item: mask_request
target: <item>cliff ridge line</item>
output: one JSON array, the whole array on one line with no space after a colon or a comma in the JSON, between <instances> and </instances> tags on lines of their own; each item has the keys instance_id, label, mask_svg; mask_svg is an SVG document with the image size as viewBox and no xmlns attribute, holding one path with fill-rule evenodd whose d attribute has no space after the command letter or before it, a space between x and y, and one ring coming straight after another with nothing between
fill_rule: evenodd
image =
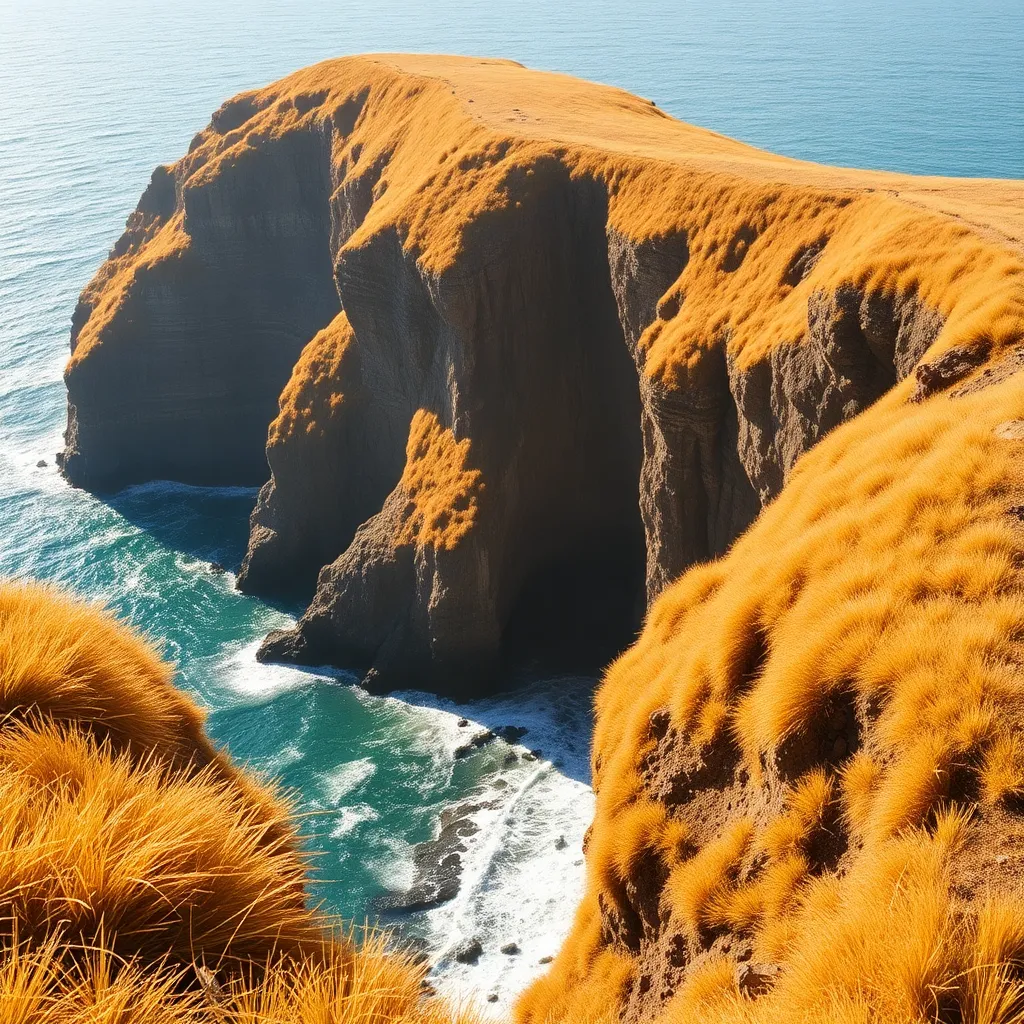
<instances>
[{"instance_id":1,"label":"cliff ridge line","mask_svg":"<svg viewBox=\"0 0 1024 1024\"><path fill-rule=\"evenodd\" d=\"M224 104L178 164L157 170L121 241L83 294L74 322L64 472L74 482L101 490L157 476L211 483L263 483L239 583L250 592L317 592L295 633L269 641L263 656L361 666L374 687L478 688L523 650L570 656L606 637L594 665L631 641L650 602L688 566L722 554L783 488L800 456L834 428L876 404L899 406L915 394L916 366L947 350L985 353L963 364L975 373L1018 340L1022 303L1014 183L953 181L826 168L778 157L670 118L649 102L617 90L500 61L378 54L327 62ZM452 545L436 543L468 509L435 506L427 531L406 482L435 476L438 447L416 445L417 425L429 421L461 451L480 488L471 522Z\"/></svg>"}]
</instances>

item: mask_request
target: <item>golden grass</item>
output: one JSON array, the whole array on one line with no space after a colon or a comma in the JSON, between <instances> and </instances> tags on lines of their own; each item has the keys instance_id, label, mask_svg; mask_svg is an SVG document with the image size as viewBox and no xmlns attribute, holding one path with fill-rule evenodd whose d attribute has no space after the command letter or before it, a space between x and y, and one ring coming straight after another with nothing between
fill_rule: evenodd
<instances>
[{"instance_id":1,"label":"golden grass","mask_svg":"<svg viewBox=\"0 0 1024 1024\"><path fill-rule=\"evenodd\" d=\"M148 645L101 610L73 601L46 587L9 585L0 588L0 679L6 715L0 722L0 1018L6 1022L188 1022L274 1024L315 1021L330 1024L438 1023L466 1017L421 994L422 968L387 950L380 934L356 943L308 902L304 887L310 870L286 801L269 786L240 774L203 736L200 712L172 687L170 670Z\"/></svg>"},{"instance_id":2,"label":"golden grass","mask_svg":"<svg viewBox=\"0 0 1024 1024\"><path fill-rule=\"evenodd\" d=\"M379 938L370 938L356 953L287 963L279 962L260 972L258 980L240 976L221 985L213 972L201 966L184 969L122 961L104 948L87 951L69 964L58 935L39 948L20 943L8 947L0 964L0 1018L7 1024L66 1024L70 1021L103 1024L271 1024L384 1024L440 1024L471 1019L468 1014L450 1011L441 1001L423 999L418 969L384 948Z\"/></svg>"},{"instance_id":3,"label":"golden grass","mask_svg":"<svg viewBox=\"0 0 1024 1024\"><path fill-rule=\"evenodd\" d=\"M971 843L951 808L974 808L976 845L1008 838L1024 776L1020 744L1024 655L1024 531L1015 512L1024 502L1020 430L1002 425L1024 420L1024 386L1016 375L974 394L910 404L912 375L860 416L836 430L798 462L782 493L724 559L689 571L651 608L641 640L610 669L597 697L594 760L597 813L588 855L588 889L569 940L552 969L519 1004L522 1022L598 1020L616 1014L636 975L637 955L610 938L605 921L629 913L631 873L658 866L669 879L660 905L668 924L692 937L724 927L784 967L773 995L750 1001L729 990L724 962L708 960L680 987L679 1020L1014 1021L1020 1017L1016 954L990 954L1013 929L984 908L1005 903L1013 876L984 875L995 903L962 883ZM226 130L208 128L173 171L181 197L244 170L258 148L312 128L330 130L332 188L356 187L379 172L369 213L341 248L354 251L379 233L394 233L429 282L486 265L486 218L529 204L551 185L546 168L601 185L608 199L608 229L636 242L685 233L689 258L639 342L640 370L661 389L685 389L708 347L724 348L741 368L807 336L812 297L850 287L875 300L915 299L942 317L942 329L927 359L957 345L990 353L988 370L1024 339L1024 188L1013 182L969 182L827 168L779 158L672 119L636 96L499 61L423 56L371 56L324 63L235 101L250 116ZM471 466L471 446L421 410L412 421L403 483L410 494L406 542L453 546L473 525L482 482ZM71 376L104 348L133 341L110 327L151 275L182 268L192 253L180 203L167 216L136 215L122 244L83 294L92 309L68 368ZM308 346L284 397L274 436L313 429L344 406L344 379L355 352L341 317ZM669 805L647 787L653 712L670 714L674 743L731 774L728 787L699 786L694 807ZM802 277L790 270L812 245L822 248ZM187 751L192 734L180 722L167 729Z\"/></svg>"},{"instance_id":4,"label":"golden grass","mask_svg":"<svg viewBox=\"0 0 1024 1024\"><path fill-rule=\"evenodd\" d=\"M720 923L719 907L726 898L753 833L753 823L740 818L723 834L676 868L667 881L665 894L672 907L677 910L682 922L694 932L703 927Z\"/></svg>"},{"instance_id":5,"label":"golden grass","mask_svg":"<svg viewBox=\"0 0 1024 1024\"><path fill-rule=\"evenodd\" d=\"M208 763L217 756L202 732L203 716L197 707L172 686L172 668L160 659L154 648L106 613L84 605L65 601L48 588L0 584L0 715L6 721L38 717L77 726L107 740L118 750L128 748L137 756L158 749L174 760Z\"/></svg>"},{"instance_id":6,"label":"golden grass","mask_svg":"<svg viewBox=\"0 0 1024 1024\"><path fill-rule=\"evenodd\" d=\"M355 250L377 233L394 231L425 274L436 276L455 270L485 236L475 228L490 215L525 206L551 184L546 170L561 164L572 178L600 181L608 196L609 227L634 241L685 233L690 258L639 343L645 372L668 387L683 387L705 348L726 345L742 366L806 335L808 298L847 285L881 296L915 296L946 318L938 349L986 338L997 350L1017 337L1024 315L1020 252L1024 245L1023 190L1018 183L930 178L831 168L778 157L672 119L646 101L617 90L496 60L390 55L329 60L231 102L249 115L229 130L205 129L188 155L171 168L180 195L176 211L159 216L137 212L120 247L83 293L93 311L78 337L68 372L105 344L133 344L130 333L109 330L120 309L131 307L147 278L163 264L172 274L188 263L192 242L185 226L181 198L245 170L258 151L300 131L330 130L332 188L337 192L375 180L372 206L352 236L335 238L337 248ZM790 272L795 260L817 246L821 252L800 280ZM301 364L311 383L326 363L311 354ZM296 381L286 407L308 389Z\"/></svg>"},{"instance_id":7,"label":"golden grass","mask_svg":"<svg viewBox=\"0 0 1024 1024\"><path fill-rule=\"evenodd\" d=\"M909 404L901 387L824 439L798 462L784 490L723 559L689 571L652 606L640 640L609 669L597 695L593 766L598 805L588 853L588 888L578 921L630 919L631 880L621 875L671 822L687 835L687 849L667 869L660 900L661 937L680 934L704 953L675 974L676 1001L664 1005L665 1021L972 1021L1021 1021L1023 968L1014 938L1024 921L1016 856L1022 839L1018 798L1024 784L1024 533L1018 511L1024 501L1024 450L1009 425L1024 420L1024 380L1018 373L976 391ZM614 930L577 925L546 980L523 996L516 1012L521 1023L573 1018L578 993L604 991L607 1002L621 1006L633 978L667 955L652 937L632 951L617 943ZM729 983L721 999L709 997L709 978L727 978L723 967L705 967L723 934L781 969L771 993L751 1000ZM675 758L683 775L711 765L677 796L668 795L664 774ZM609 951L633 965L629 976L602 974ZM668 714L667 740L652 738L652 716ZM635 827L638 812L652 834Z\"/></svg>"},{"instance_id":8,"label":"golden grass","mask_svg":"<svg viewBox=\"0 0 1024 1024\"><path fill-rule=\"evenodd\" d=\"M451 550L470 531L478 514L479 502L484 488L481 471L469 467L470 439L456 440L452 431L442 426L435 414L421 409L412 417L406 451L406 465L399 485L407 497L409 506L398 542Z\"/></svg>"},{"instance_id":9,"label":"golden grass","mask_svg":"<svg viewBox=\"0 0 1024 1024\"><path fill-rule=\"evenodd\" d=\"M324 435L333 419L340 414L346 403L345 384L358 374L358 362L353 333L346 314L342 312L326 327L315 335L305 347L289 381L281 395L279 416L269 426L268 445L272 447L284 443L298 433Z\"/></svg>"}]
</instances>

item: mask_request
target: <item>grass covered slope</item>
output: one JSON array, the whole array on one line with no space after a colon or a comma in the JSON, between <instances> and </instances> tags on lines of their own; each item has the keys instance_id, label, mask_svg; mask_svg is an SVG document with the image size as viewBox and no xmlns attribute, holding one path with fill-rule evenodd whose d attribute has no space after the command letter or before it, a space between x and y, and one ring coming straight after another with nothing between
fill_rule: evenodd
<instances>
[{"instance_id":1,"label":"grass covered slope","mask_svg":"<svg viewBox=\"0 0 1024 1024\"><path fill-rule=\"evenodd\" d=\"M606 1007L629 1020L744 1022L1006 1022L1024 1019L1024 451L1024 363L1017 349L979 368L961 360L957 387L923 399L922 386L958 361L950 355L918 368L914 395L909 381L803 455L784 490L724 558L692 569L655 602L639 642L611 667L598 694L593 756L597 811L588 846L588 890L570 938L549 974L521 999L519 1021L594 1019Z\"/></svg>"},{"instance_id":2,"label":"grass covered slope","mask_svg":"<svg viewBox=\"0 0 1024 1024\"><path fill-rule=\"evenodd\" d=\"M379 938L357 947L307 904L304 886L310 869L286 802L270 788L244 775L211 747L203 733L201 712L171 686L171 672L148 645L106 614L46 588L5 585L0 587L0 994L0 1017L9 1021L281 1022L300 1021L431 1024L452 1018L442 1005L421 998L421 970L385 951Z\"/></svg>"},{"instance_id":3,"label":"grass covered slope","mask_svg":"<svg viewBox=\"0 0 1024 1024\"><path fill-rule=\"evenodd\" d=\"M638 96L501 61L386 54L327 62L224 103L178 164L159 169L116 249L81 297L69 366L68 477L97 488L158 475L224 480L242 464L258 473L268 423L270 480L261 493L240 585L262 591L319 579L317 595L297 629L272 639L264 654L364 666L373 685L480 686L519 614L537 629L524 596L571 577L586 584L545 607L605 606L621 580L646 576L647 620L640 641L612 666L598 696L593 765L599 805L588 848L589 888L567 947L518 1008L523 1024L552 1020L1010 1022L1021 1014L1024 768L1021 727L1024 388L1024 186L827 168L778 157L672 119Z\"/></svg>"}]
</instances>

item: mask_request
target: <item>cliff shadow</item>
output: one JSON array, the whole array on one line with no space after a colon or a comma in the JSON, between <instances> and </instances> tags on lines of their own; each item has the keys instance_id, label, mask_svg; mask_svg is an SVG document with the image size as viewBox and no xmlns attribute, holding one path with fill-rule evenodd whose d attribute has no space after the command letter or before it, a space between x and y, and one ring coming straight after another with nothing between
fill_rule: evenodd
<instances>
[{"instance_id":1,"label":"cliff shadow","mask_svg":"<svg viewBox=\"0 0 1024 1024\"><path fill-rule=\"evenodd\" d=\"M472 431L486 450L491 468L485 477L499 482L494 547L500 559L498 615L501 622L498 683L503 688L522 674L578 673L596 675L636 638L644 610L645 541L639 501L642 446L640 389L634 362L623 333L607 255L608 193L602 179L573 176L560 160L548 157L508 169L504 184L508 206L481 216L467 227L463 241L468 251L488 254L474 281L473 352L470 387L480 404L470 411Z\"/></svg>"},{"instance_id":2,"label":"cliff shadow","mask_svg":"<svg viewBox=\"0 0 1024 1024\"><path fill-rule=\"evenodd\" d=\"M237 572L247 547L250 515L258 493L256 488L232 487L201 487L169 481L155 481L150 483L133 485L103 497L103 501L126 520L165 547L227 571ZM285 599L280 606L291 612L296 610L294 601Z\"/></svg>"}]
</instances>

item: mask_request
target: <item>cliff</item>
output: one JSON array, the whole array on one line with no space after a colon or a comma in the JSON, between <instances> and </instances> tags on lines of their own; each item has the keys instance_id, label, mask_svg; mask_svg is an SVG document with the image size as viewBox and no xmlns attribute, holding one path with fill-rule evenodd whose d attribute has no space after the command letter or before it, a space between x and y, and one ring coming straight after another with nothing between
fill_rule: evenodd
<instances>
[{"instance_id":1,"label":"cliff","mask_svg":"<svg viewBox=\"0 0 1024 1024\"><path fill-rule=\"evenodd\" d=\"M316 1018L342 1024L440 1024L469 1018L422 994L423 968L385 949L379 935L358 946L306 902L305 884L311 869L288 804L267 784L239 770L204 736L201 711L172 685L172 670L143 639L101 611L46 588L0 584L0 899L4 939L0 953L0 997L8 1020L95 1022L152 1021L201 1023L231 1019L289 1024Z\"/></svg>"},{"instance_id":2,"label":"cliff","mask_svg":"<svg viewBox=\"0 0 1024 1024\"><path fill-rule=\"evenodd\" d=\"M1024 526L1024 360L1015 348L979 372L948 353L916 371L918 395L953 366L971 379L916 403L894 394L834 431L799 461L783 491L725 558L690 570L655 602L639 642L610 668L597 695L593 758L597 808L587 844L588 889L570 937L550 972L520 1003L519 1021L593 1019L610 1006L613 1020L683 1022L1013 1021L1024 1007L1024 908L1020 879L1024 861L1024 684Z\"/></svg>"},{"instance_id":3,"label":"cliff","mask_svg":"<svg viewBox=\"0 0 1024 1024\"><path fill-rule=\"evenodd\" d=\"M798 457L827 432L887 394L907 398L905 380L923 355L986 340L995 352L1017 337L1022 190L1017 183L923 179L819 167L777 157L673 120L649 102L618 91L493 60L379 55L328 62L224 104L178 164L157 170L122 239L83 295L74 319L64 473L75 483L101 490L152 477L223 483L264 481L239 586L256 593L318 589L296 632L270 641L264 656L363 665L370 685L480 686L490 667L521 648L553 649L565 635L608 637L610 654L635 635L644 606L688 565L723 553L780 490Z\"/></svg>"},{"instance_id":4,"label":"cliff","mask_svg":"<svg viewBox=\"0 0 1024 1024\"><path fill-rule=\"evenodd\" d=\"M598 808L587 846L588 888L573 931L550 973L521 1000L519 1020L814 1021L1016 1021L1024 1005L1022 678L1024 622L1021 445L1024 435L1024 190L1019 182L932 180L820 167L772 156L674 120L635 96L498 61L390 56L330 61L224 105L181 163L159 172L117 249L82 299L69 375L68 477L98 487L156 474L238 479L243 424L255 466L259 416L282 388L241 586L255 591L318 584L299 627L267 641L265 655L365 665L370 685L477 686L509 648L627 632L649 604L640 640L610 668L598 694L593 762Z\"/></svg>"}]
</instances>

